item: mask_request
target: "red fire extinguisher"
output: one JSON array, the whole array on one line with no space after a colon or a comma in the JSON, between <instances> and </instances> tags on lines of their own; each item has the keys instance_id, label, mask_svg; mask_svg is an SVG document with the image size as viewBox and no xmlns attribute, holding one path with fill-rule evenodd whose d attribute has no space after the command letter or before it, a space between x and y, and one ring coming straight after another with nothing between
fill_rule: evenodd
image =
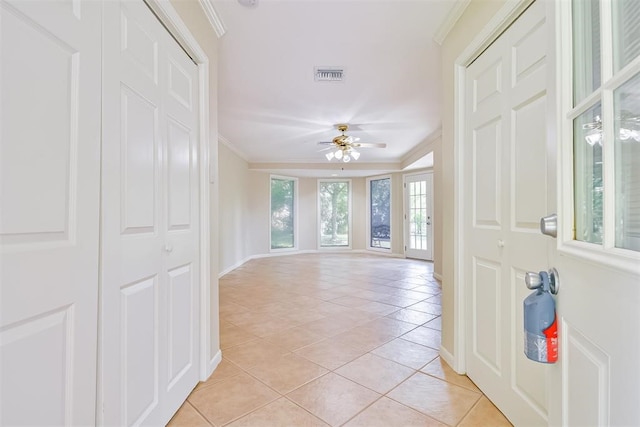
<instances>
[{"instance_id":1,"label":"red fire extinguisher","mask_svg":"<svg viewBox=\"0 0 640 427\"><path fill-rule=\"evenodd\" d=\"M554 269L551 274L545 271L537 273L527 273L525 280L528 288L536 290L524 300L524 352L529 359L543 363L555 363L558 358L558 333L555 300L550 293L557 293L557 273Z\"/></svg>"}]
</instances>

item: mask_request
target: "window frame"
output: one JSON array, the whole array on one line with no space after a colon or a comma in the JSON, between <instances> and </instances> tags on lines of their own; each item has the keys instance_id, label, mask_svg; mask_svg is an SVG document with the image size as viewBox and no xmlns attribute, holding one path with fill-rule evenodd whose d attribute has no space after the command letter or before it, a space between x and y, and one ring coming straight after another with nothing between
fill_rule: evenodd
<instances>
[{"instance_id":1,"label":"window frame","mask_svg":"<svg viewBox=\"0 0 640 427\"><path fill-rule=\"evenodd\" d=\"M394 239L393 229L393 179L391 174L385 174L385 175L366 177L366 236L367 242L366 246L368 250L385 253L391 253L392 251ZM389 235L390 239L389 242L390 248L385 248L372 246L371 227L371 182L383 180L385 179L389 179L389 184L390 188L389 195L389 207L390 205L389 220L390 228Z\"/></svg>"},{"instance_id":2,"label":"window frame","mask_svg":"<svg viewBox=\"0 0 640 427\"><path fill-rule=\"evenodd\" d=\"M613 98L616 90L640 71L640 56L614 74L613 52L612 3L600 0L601 86L574 105L573 44L572 1L555 3L556 22L555 66L556 106L558 153L558 170L559 174L558 201L559 216L557 249L560 254L596 263L605 266L630 272L637 273L640 256L640 252L615 247L615 174ZM601 103L604 141L613 141L603 144L603 242L599 244L575 240L575 218L574 123L574 119L597 104Z\"/></svg>"},{"instance_id":3,"label":"window frame","mask_svg":"<svg viewBox=\"0 0 640 427\"><path fill-rule=\"evenodd\" d=\"M317 180L317 195L316 199L317 203L317 244L318 250L325 251L332 251L351 250L353 245L353 224L352 219L353 215L352 208L353 188L352 179L348 178L342 179L337 178L333 179L326 179L322 178ZM348 186L348 228L349 226L348 235L348 245L344 246L322 246L322 221L321 196L321 184L326 182L346 182Z\"/></svg>"},{"instance_id":4,"label":"window frame","mask_svg":"<svg viewBox=\"0 0 640 427\"><path fill-rule=\"evenodd\" d=\"M270 253L274 253L296 251L298 250L298 217L299 209L298 198L299 181L297 177L293 177L271 174L269 181L269 247ZM294 186L293 193L293 246L290 248L273 248L272 245L272 200L272 182L274 179L279 180L292 181Z\"/></svg>"}]
</instances>

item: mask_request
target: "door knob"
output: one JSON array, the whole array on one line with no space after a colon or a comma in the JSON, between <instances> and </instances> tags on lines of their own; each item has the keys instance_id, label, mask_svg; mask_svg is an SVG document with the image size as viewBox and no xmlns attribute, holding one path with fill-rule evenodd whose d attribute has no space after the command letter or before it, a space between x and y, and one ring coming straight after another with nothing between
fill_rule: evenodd
<instances>
[{"instance_id":1,"label":"door knob","mask_svg":"<svg viewBox=\"0 0 640 427\"><path fill-rule=\"evenodd\" d=\"M543 286L543 280L542 273L547 274L549 282L549 290L552 294L556 295L559 290L559 274L555 268L551 268L548 272L542 272L538 273L534 272L526 272L524 278L527 288L532 289L537 289Z\"/></svg>"},{"instance_id":2,"label":"door knob","mask_svg":"<svg viewBox=\"0 0 640 427\"><path fill-rule=\"evenodd\" d=\"M497 242L497 246L501 248L503 248L505 245L504 241L500 239Z\"/></svg>"},{"instance_id":3,"label":"door knob","mask_svg":"<svg viewBox=\"0 0 640 427\"><path fill-rule=\"evenodd\" d=\"M537 289L543 284L542 279L539 273L535 272L526 272L525 275L525 283L528 289Z\"/></svg>"},{"instance_id":4,"label":"door knob","mask_svg":"<svg viewBox=\"0 0 640 427\"><path fill-rule=\"evenodd\" d=\"M541 218L540 223L540 230L542 234L550 236L556 238L557 236L557 221L558 219L557 214L552 214Z\"/></svg>"},{"instance_id":5,"label":"door knob","mask_svg":"<svg viewBox=\"0 0 640 427\"><path fill-rule=\"evenodd\" d=\"M173 247L172 246L167 244L167 245L164 246L164 248L165 252L170 253L173 251Z\"/></svg>"}]
</instances>

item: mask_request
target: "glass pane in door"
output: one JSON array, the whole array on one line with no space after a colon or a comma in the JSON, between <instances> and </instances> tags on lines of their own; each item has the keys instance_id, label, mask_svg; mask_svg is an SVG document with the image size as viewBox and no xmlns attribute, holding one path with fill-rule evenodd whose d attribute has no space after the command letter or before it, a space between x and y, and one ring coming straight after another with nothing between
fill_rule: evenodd
<instances>
[{"instance_id":1,"label":"glass pane in door","mask_svg":"<svg viewBox=\"0 0 640 427\"><path fill-rule=\"evenodd\" d=\"M427 196L426 181L409 182L409 248L421 250L427 249L427 223L430 218L428 215L427 202Z\"/></svg>"},{"instance_id":2,"label":"glass pane in door","mask_svg":"<svg viewBox=\"0 0 640 427\"><path fill-rule=\"evenodd\" d=\"M580 0L572 2L573 30L573 38L574 98L574 106L601 86L600 26L600 12L598 0Z\"/></svg>"},{"instance_id":3,"label":"glass pane in door","mask_svg":"<svg viewBox=\"0 0 640 427\"><path fill-rule=\"evenodd\" d=\"M600 102L592 108L582 114L574 120L574 158L575 228L575 240L593 243L602 243L603 229L603 161L602 152L603 138Z\"/></svg>"},{"instance_id":4,"label":"glass pane in door","mask_svg":"<svg viewBox=\"0 0 640 427\"><path fill-rule=\"evenodd\" d=\"M614 92L615 142L615 171L616 235L615 247L640 251L640 74L637 74Z\"/></svg>"},{"instance_id":5,"label":"glass pane in door","mask_svg":"<svg viewBox=\"0 0 640 427\"><path fill-rule=\"evenodd\" d=\"M640 53L640 1L636 0L616 0L612 2L613 16L613 36L614 72L620 70L637 57Z\"/></svg>"}]
</instances>

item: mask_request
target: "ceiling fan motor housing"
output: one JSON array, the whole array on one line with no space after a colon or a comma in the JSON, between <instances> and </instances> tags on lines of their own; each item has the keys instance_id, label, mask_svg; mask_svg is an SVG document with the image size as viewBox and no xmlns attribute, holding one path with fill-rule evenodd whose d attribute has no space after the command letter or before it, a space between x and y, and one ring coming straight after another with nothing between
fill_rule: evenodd
<instances>
[{"instance_id":1,"label":"ceiling fan motor housing","mask_svg":"<svg viewBox=\"0 0 640 427\"><path fill-rule=\"evenodd\" d=\"M348 144L347 137L343 135L339 136L338 136L333 139L333 143L337 145L338 146L343 147L347 145Z\"/></svg>"}]
</instances>

